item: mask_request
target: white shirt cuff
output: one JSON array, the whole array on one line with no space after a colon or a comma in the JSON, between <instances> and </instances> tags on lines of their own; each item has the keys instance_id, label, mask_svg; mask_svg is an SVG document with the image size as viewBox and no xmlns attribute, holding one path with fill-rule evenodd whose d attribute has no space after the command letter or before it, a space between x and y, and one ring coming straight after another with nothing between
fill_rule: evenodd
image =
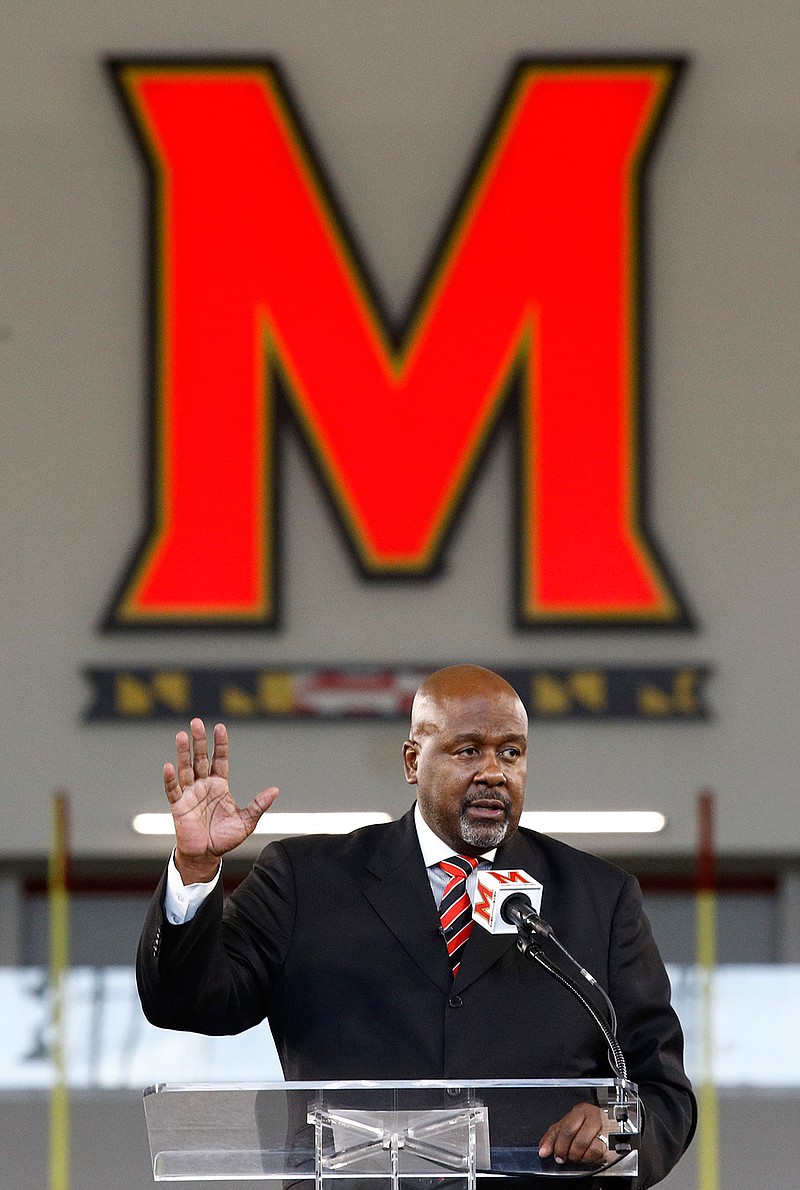
<instances>
[{"instance_id":1,"label":"white shirt cuff","mask_svg":"<svg viewBox=\"0 0 800 1190\"><path fill-rule=\"evenodd\" d=\"M168 922L173 925L180 925L191 921L202 904L214 889L220 877L222 864L220 864L216 874L211 881L185 885L174 863L174 848L168 866L164 908Z\"/></svg>"}]
</instances>

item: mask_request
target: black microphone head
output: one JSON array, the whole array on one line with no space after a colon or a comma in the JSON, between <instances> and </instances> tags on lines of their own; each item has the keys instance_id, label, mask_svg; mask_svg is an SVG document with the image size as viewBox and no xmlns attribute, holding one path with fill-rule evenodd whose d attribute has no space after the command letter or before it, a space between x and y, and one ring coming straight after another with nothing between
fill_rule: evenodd
<instances>
[{"instance_id":1,"label":"black microphone head","mask_svg":"<svg viewBox=\"0 0 800 1190\"><path fill-rule=\"evenodd\" d=\"M506 898L500 910L501 917L506 921L523 927L539 937L546 938L552 934L552 927L541 918L526 893L518 892Z\"/></svg>"},{"instance_id":2,"label":"black microphone head","mask_svg":"<svg viewBox=\"0 0 800 1190\"><path fill-rule=\"evenodd\" d=\"M510 924L516 924L519 913L531 914L535 914L535 910L529 896L521 892L516 892L505 898L500 908L500 915L503 920Z\"/></svg>"}]
</instances>

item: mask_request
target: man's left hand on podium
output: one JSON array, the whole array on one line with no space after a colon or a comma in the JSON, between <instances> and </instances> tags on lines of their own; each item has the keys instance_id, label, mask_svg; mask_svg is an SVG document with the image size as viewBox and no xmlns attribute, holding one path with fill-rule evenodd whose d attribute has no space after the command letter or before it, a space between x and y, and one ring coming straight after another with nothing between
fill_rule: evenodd
<instances>
[{"instance_id":1,"label":"man's left hand on podium","mask_svg":"<svg viewBox=\"0 0 800 1190\"><path fill-rule=\"evenodd\" d=\"M556 1163L579 1162L595 1164L604 1164L608 1156L608 1145L602 1131L606 1119L597 1104L581 1103L572 1108L566 1115L547 1129L539 1143L539 1157L544 1158L554 1157Z\"/></svg>"}]
</instances>

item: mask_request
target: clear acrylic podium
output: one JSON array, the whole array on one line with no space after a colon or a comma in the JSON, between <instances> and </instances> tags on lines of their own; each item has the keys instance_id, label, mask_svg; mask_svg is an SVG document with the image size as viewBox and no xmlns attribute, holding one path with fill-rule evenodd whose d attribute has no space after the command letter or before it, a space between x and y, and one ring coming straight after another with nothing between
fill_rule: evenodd
<instances>
[{"instance_id":1,"label":"clear acrylic podium","mask_svg":"<svg viewBox=\"0 0 800 1190\"><path fill-rule=\"evenodd\" d=\"M143 1093L154 1181L219 1180L277 1181L300 1190L456 1190L475 1190L477 1179L527 1176L546 1179L634 1178L638 1171L639 1103L634 1083L612 1078L572 1080L507 1080L371 1082L276 1082L259 1085L154 1085ZM556 1163L538 1158L538 1137L577 1102L596 1102L605 1114L604 1132L609 1138L609 1164L605 1167Z\"/></svg>"}]
</instances>

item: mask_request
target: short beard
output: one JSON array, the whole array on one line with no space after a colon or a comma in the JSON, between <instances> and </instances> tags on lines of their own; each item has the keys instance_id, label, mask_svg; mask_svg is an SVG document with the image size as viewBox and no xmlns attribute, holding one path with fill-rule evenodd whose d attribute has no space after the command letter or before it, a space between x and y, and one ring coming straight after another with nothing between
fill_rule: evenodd
<instances>
[{"instance_id":1,"label":"short beard","mask_svg":"<svg viewBox=\"0 0 800 1190\"><path fill-rule=\"evenodd\" d=\"M469 822L462 815L461 822L461 832L464 842L477 849L488 850L495 848L503 842L508 831L508 821L492 824L487 824L483 827L479 827Z\"/></svg>"},{"instance_id":2,"label":"short beard","mask_svg":"<svg viewBox=\"0 0 800 1190\"><path fill-rule=\"evenodd\" d=\"M482 800L486 795L477 795L466 800L462 807L459 821L462 839L472 847L488 850L495 848L502 843L508 833L511 802L506 796L495 793L491 795L504 803L505 815L504 820L496 823L488 822L482 825L471 822L467 815L468 808L473 802Z\"/></svg>"}]
</instances>

